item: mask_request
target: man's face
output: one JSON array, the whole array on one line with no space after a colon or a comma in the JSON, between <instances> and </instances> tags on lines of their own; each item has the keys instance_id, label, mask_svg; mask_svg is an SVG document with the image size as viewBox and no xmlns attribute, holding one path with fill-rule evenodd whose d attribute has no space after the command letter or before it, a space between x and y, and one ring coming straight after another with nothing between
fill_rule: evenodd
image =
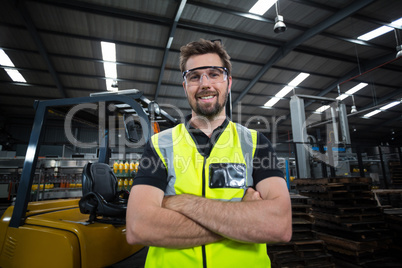
<instances>
[{"instance_id":1,"label":"man's face","mask_svg":"<svg viewBox=\"0 0 402 268\"><path fill-rule=\"evenodd\" d=\"M202 75L201 81L195 85L188 85L184 80L183 84L189 103L194 113L199 116L203 116L209 119L213 119L217 116L225 116L225 106L230 88L231 88L232 78L228 77L225 82L211 83L210 79L208 79L206 75ZM223 66L220 57L216 54L211 53L207 54L193 56L189 58L186 64L186 69L188 70L205 66ZM200 74L204 71L200 70Z\"/></svg>"}]
</instances>

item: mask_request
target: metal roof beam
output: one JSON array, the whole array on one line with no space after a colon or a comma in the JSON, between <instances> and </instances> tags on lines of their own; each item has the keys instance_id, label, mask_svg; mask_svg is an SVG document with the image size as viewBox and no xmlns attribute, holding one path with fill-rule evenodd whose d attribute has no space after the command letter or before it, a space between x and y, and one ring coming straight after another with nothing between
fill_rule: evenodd
<instances>
[{"instance_id":1,"label":"metal roof beam","mask_svg":"<svg viewBox=\"0 0 402 268\"><path fill-rule=\"evenodd\" d=\"M282 47L286 43L275 40L269 40L260 37L237 32L232 32L222 29L214 28L212 29L204 25L185 23L179 22L177 27L179 28L211 34L213 34L247 42L257 43L278 48ZM42 29L37 30L42 34L48 34L80 39L99 42L102 41L113 42L120 45L145 48L147 49L164 50L164 48L155 46L137 44L129 42L109 39L99 38L68 33L63 33L55 31ZM330 59L355 63L355 60L348 56L341 54L319 50L304 46L299 46L293 50L296 52L303 53L310 55L322 57ZM1 22L0 25L17 28L24 28L20 26ZM381 47L382 49L390 51L390 52L395 50L393 48ZM179 53L179 50L171 49L169 51ZM264 66L262 64L253 62L252 64Z\"/></svg>"},{"instance_id":2,"label":"metal roof beam","mask_svg":"<svg viewBox=\"0 0 402 268\"><path fill-rule=\"evenodd\" d=\"M220 29L216 27L211 28L211 27L204 25L193 24L188 22L184 23L179 22L178 27L185 30L201 32L208 34L213 34L217 35L221 37L225 37L243 41L248 42L256 43L273 47L278 48L284 47L285 43L280 41L269 39L264 38L257 36L251 35L244 33L229 31L224 29ZM296 52L327 58L335 60L344 61L352 63L355 63L355 60L349 56L342 54L321 50L301 45L293 49ZM393 48L382 46L375 46L371 46L374 47L391 52L396 50ZM344 41L348 38L342 38Z\"/></svg>"},{"instance_id":3,"label":"metal roof beam","mask_svg":"<svg viewBox=\"0 0 402 268\"><path fill-rule=\"evenodd\" d=\"M151 16L147 14L136 12L132 10L122 9L116 8L109 6L94 4L81 1L69 0L28 0L28 1L47 4L50 5L69 9L78 10L84 12L112 17L121 19L134 20L149 23L161 25L171 24L171 20L163 17L154 16L154 15Z\"/></svg>"},{"instance_id":4,"label":"metal roof beam","mask_svg":"<svg viewBox=\"0 0 402 268\"><path fill-rule=\"evenodd\" d=\"M150 16L149 15L133 11L95 4L72 0L29 0L27 1L42 3L46 4L80 11L89 13L114 17L121 19L135 20L159 25L166 25L171 24L171 20L163 17L154 15ZM221 12L269 23L274 24L274 20L261 16L239 11L221 7L220 6L207 4L195 1L187 1L187 3L195 6L212 9ZM339 12L339 9L338 9L309 1L297 1L303 4L334 12ZM328 33L321 33L329 37L349 42L356 43L356 40ZM382 25L387 25L388 23L383 21L375 20L365 16L355 15L360 19ZM287 23L287 27L305 32L309 29L295 24ZM375 47L384 49L386 47L363 41L357 41L361 45Z\"/></svg>"},{"instance_id":5,"label":"metal roof beam","mask_svg":"<svg viewBox=\"0 0 402 268\"><path fill-rule=\"evenodd\" d=\"M20 13L22 17L26 27L34 40L35 43L38 48L39 51L44 60L51 75L59 91L60 95L64 98L68 97L67 96L64 89L62 84L53 65L38 32L30 15L27 9L26 8L24 1L20 1L17 5L17 8Z\"/></svg>"},{"instance_id":6,"label":"metal roof beam","mask_svg":"<svg viewBox=\"0 0 402 268\"><path fill-rule=\"evenodd\" d=\"M53 57L57 57L73 59L87 61L103 63L106 62L101 59L98 59L86 57L71 55L55 53L48 53L49 56ZM355 61L350 59L350 57L345 57L345 59L341 59L336 56L332 56L325 53L329 52L318 52L317 50L309 49L310 55L319 56L329 58L336 60L340 60L354 63ZM115 63L118 65L124 65L142 68L146 68L159 69L159 67L151 65L135 63L119 61ZM239 63L259 66L263 68L264 64L252 61L249 61L241 59L237 59L231 58L232 63ZM39 52L35 50L29 50L25 49L4 47L0 47L4 50L8 50L18 52L28 53L39 54ZM402 66L392 65L386 65L382 67L382 68L399 72L402 72ZM311 74L317 76L329 78L334 79L338 79L337 76L314 72L308 72ZM301 71L298 69L294 69L286 67L278 66L273 65L272 68L283 70L297 72ZM180 69L168 68L165 67L166 70L176 71L180 72ZM301 53L307 53L302 50L299 51L297 47L294 51L297 51ZM175 52L179 53L180 50L170 49L171 52ZM156 49L162 50L162 48L156 46ZM130 45L136 46L136 44L132 44Z\"/></svg>"},{"instance_id":7,"label":"metal roof beam","mask_svg":"<svg viewBox=\"0 0 402 268\"><path fill-rule=\"evenodd\" d=\"M215 26L213 27L206 25L202 25L193 23L187 22L179 22L178 25L179 28L191 31L196 31L205 33L210 34L214 34L223 37L233 38L233 39L256 43L269 46L277 47L281 47L285 43L277 40L264 38L259 36L252 35L245 33L236 32L225 29L219 28Z\"/></svg>"},{"instance_id":8,"label":"metal roof beam","mask_svg":"<svg viewBox=\"0 0 402 268\"><path fill-rule=\"evenodd\" d=\"M181 0L180 4L177 7L175 14L175 18L172 25L171 26L168 40L166 45L162 62L160 69L160 72L154 97L154 100L157 100L162 82L164 74L164 72L170 48L174 38L175 31L176 31L179 20L182 14L187 1L188 0Z\"/></svg>"}]
</instances>

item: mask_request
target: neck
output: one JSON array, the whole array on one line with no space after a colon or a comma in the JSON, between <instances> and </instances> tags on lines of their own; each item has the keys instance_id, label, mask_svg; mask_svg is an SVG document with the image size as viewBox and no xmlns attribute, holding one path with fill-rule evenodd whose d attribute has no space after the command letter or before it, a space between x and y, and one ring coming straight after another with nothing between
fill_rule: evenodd
<instances>
[{"instance_id":1,"label":"neck","mask_svg":"<svg viewBox=\"0 0 402 268\"><path fill-rule=\"evenodd\" d=\"M190 121L190 124L194 127L201 130L203 132L209 137L211 137L213 131L223 123L226 118L226 117L225 113L220 113L220 114L213 117L214 118L209 118L195 114L193 110L192 115L192 117Z\"/></svg>"}]
</instances>

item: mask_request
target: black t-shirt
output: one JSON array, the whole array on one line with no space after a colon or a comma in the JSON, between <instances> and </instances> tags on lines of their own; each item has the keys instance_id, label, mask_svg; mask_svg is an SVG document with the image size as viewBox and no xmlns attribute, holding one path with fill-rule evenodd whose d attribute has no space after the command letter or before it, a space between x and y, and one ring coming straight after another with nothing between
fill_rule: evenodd
<instances>
[{"instance_id":1,"label":"black t-shirt","mask_svg":"<svg viewBox=\"0 0 402 268\"><path fill-rule=\"evenodd\" d=\"M143 155L139 163L139 167L138 172L134 179L133 185L137 185L142 184L154 186L164 191L165 191L167 184L167 173L166 168L159 156L149 142L146 145ZM254 188L260 181L273 176L284 177L283 171L279 168L280 163L279 163L274 150L270 142L262 133L258 132L257 137L257 145L253 161L253 174ZM215 142L228 124L229 120L227 119L218 127L214 130L210 138L200 130L193 127L188 123L190 116L186 120L186 127L193 139L197 145L198 150L204 157L208 156Z\"/></svg>"}]
</instances>

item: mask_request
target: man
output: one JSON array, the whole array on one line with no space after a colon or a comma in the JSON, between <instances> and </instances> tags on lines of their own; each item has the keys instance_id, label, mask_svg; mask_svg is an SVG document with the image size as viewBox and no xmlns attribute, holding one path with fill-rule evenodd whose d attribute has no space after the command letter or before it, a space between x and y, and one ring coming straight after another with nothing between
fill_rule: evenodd
<instances>
[{"instance_id":1,"label":"man","mask_svg":"<svg viewBox=\"0 0 402 268\"><path fill-rule=\"evenodd\" d=\"M265 243L290 241L291 235L291 208L288 190L282 173L277 167L277 161L270 143L262 134L229 121L225 115L225 106L232 83L230 58L220 43L201 39L197 42L192 42L181 48L180 66L183 73L183 87L192 110L185 123L157 134L152 137L144 152L130 195L127 211L127 241L132 244L141 244L150 246L145 267L220 267L270 267Z\"/></svg>"}]
</instances>

